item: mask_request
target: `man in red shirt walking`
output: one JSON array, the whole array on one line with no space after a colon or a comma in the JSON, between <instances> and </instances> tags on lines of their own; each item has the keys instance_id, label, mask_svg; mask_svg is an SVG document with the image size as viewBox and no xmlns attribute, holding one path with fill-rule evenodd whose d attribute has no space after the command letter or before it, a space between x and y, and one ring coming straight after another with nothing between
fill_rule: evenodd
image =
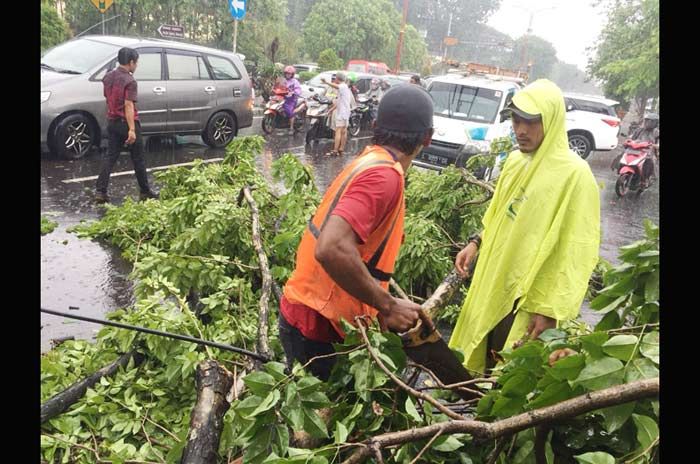
<instances>
[{"instance_id":1,"label":"man in red shirt walking","mask_svg":"<svg viewBox=\"0 0 700 464\"><path fill-rule=\"evenodd\" d=\"M303 236L297 252L296 267L285 286L280 305L279 323L280 337L290 369L295 359L304 364L316 356L334 353L332 343L341 341L344 336L340 320L353 324L357 316L378 317L381 327L395 331L406 331L414 326L419 317L420 306L412 301L391 297L388 286L403 237L404 203L404 174L423 147L429 145L432 137L433 103L427 92L420 87L407 85L394 87L386 93L380 103L372 143L339 174L325 193L323 199ZM333 356L316 360L309 365L310 372L326 381L334 363Z\"/></svg>"},{"instance_id":2,"label":"man in red shirt walking","mask_svg":"<svg viewBox=\"0 0 700 464\"><path fill-rule=\"evenodd\" d=\"M122 147L126 146L129 150L140 190L140 196L142 200L149 198L158 198L157 194L150 189L142 153L143 146L136 106L137 96L137 84L132 74L136 69L139 56L137 50L125 47L119 50L117 58L119 65L116 69L106 74L103 79L104 95L107 101L108 137L108 146L107 157L104 161L97 182L95 201L99 203L110 202L107 192L111 171L118 158Z\"/></svg>"}]
</instances>

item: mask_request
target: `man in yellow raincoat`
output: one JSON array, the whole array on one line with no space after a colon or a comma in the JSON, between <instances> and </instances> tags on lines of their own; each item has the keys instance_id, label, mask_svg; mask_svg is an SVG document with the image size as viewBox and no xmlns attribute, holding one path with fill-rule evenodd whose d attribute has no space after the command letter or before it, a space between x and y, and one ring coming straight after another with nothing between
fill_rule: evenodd
<instances>
[{"instance_id":1,"label":"man in yellow raincoat","mask_svg":"<svg viewBox=\"0 0 700 464\"><path fill-rule=\"evenodd\" d=\"M466 276L470 264L478 253L479 257L465 302L449 343L449 347L463 351L466 368L481 374L495 364L494 353L525 337L533 339L546 329L556 327L558 322L577 318L590 276L597 262L600 237L600 202L598 186L588 164L569 149L565 123L565 103L560 89L550 81L541 78L515 94L511 103L503 112L511 118L519 149L511 153L506 160L489 207L483 218L483 232L471 237L467 246L457 256L455 263L457 271Z\"/></svg>"}]
</instances>

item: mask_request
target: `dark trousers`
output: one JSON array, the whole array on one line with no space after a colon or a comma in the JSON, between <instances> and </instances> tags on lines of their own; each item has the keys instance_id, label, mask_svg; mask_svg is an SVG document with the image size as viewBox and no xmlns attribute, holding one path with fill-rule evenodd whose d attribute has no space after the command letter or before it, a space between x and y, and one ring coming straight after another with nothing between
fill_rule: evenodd
<instances>
[{"instance_id":1,"label":"dark trousers","mask_svg":"<svg viewBox=\"0 0 700 464\"><path fill-rule=\"evenodd\" d=\"M512 311L497 324L487 336L487 348L486 365L487 369L493 369L498 361L496 353L504 349L509 334L515 319L515 309L519 300L519 299L514 302Z\"/></svg>"},{"instance_id":2,"label":"dark trousers","mask_svg":"<svg viewBox=\"0 0 700 464\"><path fill-rule=\"evenodd\" d=\"M281 313L278 313L279 323L279 335L287 360L287 368L290 372L295 360L304 365L312 358L316 356L330 354L335 352L333 345L330 343L318 342L304 337L300 331L289 323ZM306 369L319 379L326 381L330 376L332 368L335 363L335 356L331 356L326 358L318 359L311 363Z\"/></svg>"},{"instance_id":3,"label":"dark trousers","mask_svg":"<svg viewBox=\"0 0 700 464\"><path fill-rule=\"evenodd\" d=\"M98 192L107 193L108 185L111 172L128 137L128 127L127 122L123 119L117 120L110 120L107 127L108 135L108 145L107 156L103 161L96 188ZM146 192L150 190L142 152L143 152L143 144L140 123L135 120L136 141L127 148L130 154L136 176L141 192Z\"/></svg>"}]
</instances>

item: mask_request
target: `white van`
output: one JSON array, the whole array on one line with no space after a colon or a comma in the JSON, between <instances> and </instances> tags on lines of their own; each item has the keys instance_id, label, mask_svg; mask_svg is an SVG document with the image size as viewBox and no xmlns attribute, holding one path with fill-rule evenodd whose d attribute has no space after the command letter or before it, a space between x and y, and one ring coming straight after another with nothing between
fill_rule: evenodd
<instances>
[{"instance_id":1,"label":"white van","mask_svg":"<svg viewBox=\"0 0 700 464\"><path fill-rule=\"evenodd\" d=\"M488 75L481 76L453 74L434 77L427 88L433 99L434 105L434 135L430 146L425 148L413 163L424 168L439 170L451 164L463 167L467 159L475 154L473 150L464 150L465 145L469 141L471 146L477 145L482 152L489 152L490 142L493 138L510 134L511 124L509 120L501 122L500 113L510 102L515 92L521 88L522 79Z\"/></svg>"}]
</instances>

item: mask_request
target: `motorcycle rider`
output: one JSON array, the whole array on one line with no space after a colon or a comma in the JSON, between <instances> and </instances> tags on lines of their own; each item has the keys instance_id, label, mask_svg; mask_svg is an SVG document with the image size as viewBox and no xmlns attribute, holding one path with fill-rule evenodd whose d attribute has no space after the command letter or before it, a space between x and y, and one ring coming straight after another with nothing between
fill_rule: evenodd
<instances>
[{"instance_id":1,"label":"motorcycle rider","mask_svg":"<svg viewBox=\"0 0 700 464\"><path fill-rule=\"evenodd\" d=\"M348 86L350 89L352 93L355 100L357 100L359 94L359 90L356 85L357 81L357 75L353 72L349 72L347 78L348 76Z\"/></svg>"},{"instance_id":2,"label":"motorcycle rider","mask_svg":"<svg viewBox=\"0 0 700 464\"><path fill-rule=\"evenodd\" d=\"M301 95L302 91L300 83L295 77L296 71L294 67L289 65L284 68L284 74L287 93L283 107L285 114L289 120L289 129L288 134L292 135L294 132L293 127L295 116L295 109L297 105L298 96Z\"/></svg>"},{"instance_id":3,"label":"motorcycle rider","mask_svg":"<svg viewBox=\"0 0 700 464\"><path fill-rule=\"evenodd\" d=\"M379 103L383 96L384 92L380 86L380 82L378 78L372 78L369 91L366 94L366 96L371 103L370 106L370 111L372 120L376 120L377 107Z\"/></svg>"},{"instance_id":4,"label":"motorcycle rider","mask_svg":"<svg viewBox=\"0 0 700 464\"><path fill-rule=\"evenodd\" d=\"M659 128L658 130L659 116L657 113L647 113L644 117L643 126L637 129L632 135L632 140L639 142L652 142L652 151L643 166L643 177L642 181L644 189L648 187L649 180L655 172L655 157L657 156L659 145Z\"/></svg>"}]
</instances>

